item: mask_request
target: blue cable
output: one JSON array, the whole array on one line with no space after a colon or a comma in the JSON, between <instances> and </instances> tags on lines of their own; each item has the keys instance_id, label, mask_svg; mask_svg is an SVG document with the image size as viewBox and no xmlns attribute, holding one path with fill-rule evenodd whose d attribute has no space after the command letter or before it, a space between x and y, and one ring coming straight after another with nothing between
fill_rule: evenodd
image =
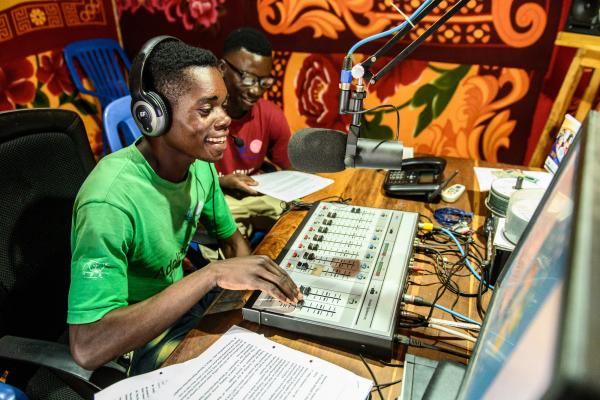
<instances>
[{"instance_id":1,"label":"blue cable","mask_svg":"<svg viewBox=\"0 0 600 400\"><path fill-rule=\"evenodd\" d=\"M437 308L457 317L465 321L481 326L481 323L480 323L465 316L453 310L447 308L436 303L435 304L434 302L433 307Z\"/></svg>"},{"instance_id":2,"label":"blue cable","mask_svg":"<svg viewBox=\"0 0 600 400\"><path fill-rule=\"evenodd\" d=\"M396 27L390 29L386 31L374 35L361 40L353 45L348 52L346 57L351 57L356 49L364 44L383 37L388 36L400 30L410 23L408 21L404 21L403 23ZM412 24L412 18L414 15L418 16L422 13L424 8L428 6L433 0L426 0L409 18Z\"/></svg>"},{"instance_id":3,"label":"blue cable","mask_svg":"<svg viewBox=\"0 0 600 400\"><path fill-rule=\"evenodd\" d=\"M447 229L446 229L442 227L437 228L442 232L449 236L455 243L457 246L462 256L465 260L465 262L468 268L473 275L480 281L482 281L482 279L477 273L472 266L470 262L466 256L464 251L461 245L453 233ZM483 283L486 283L489 288L493 290L494 286L486 282Z\"/></svg>"},{"instance_id":4,"label":"blue cable","mask_svg":"<svg viewBox=\"0 0 600 400\"><path fill-rule=\"evenodd\" d=\"M451 227L457 223L463 221L469 223L472 221L473 213L462 210L457 208L446 207L444 208L440 208L434 211L434 217L438 223L442 225L447 227Z\"/></svg>"}]
</instances>

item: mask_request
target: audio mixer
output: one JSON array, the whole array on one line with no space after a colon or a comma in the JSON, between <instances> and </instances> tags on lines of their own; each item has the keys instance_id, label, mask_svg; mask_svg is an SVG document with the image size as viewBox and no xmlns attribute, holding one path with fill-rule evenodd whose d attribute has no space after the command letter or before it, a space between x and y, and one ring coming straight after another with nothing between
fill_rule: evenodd
<instances>
[{"instance_id":1,"label":"audio mixer","mask_svg":"<svg viewBox=\"0 0 600 400\"><path fill-rule=\"evenodd\" d=\"M361 352L388 357L392 353L394 331L407 278L418 221L418 213L323 202L315 203L277 259L278 264L287 271L304 295L304 299L296 305L284 304L264 293L256 291L243 308L244 319L261 324L320 337L344 345L348 345Z\"/></svg>"}]
</instances>

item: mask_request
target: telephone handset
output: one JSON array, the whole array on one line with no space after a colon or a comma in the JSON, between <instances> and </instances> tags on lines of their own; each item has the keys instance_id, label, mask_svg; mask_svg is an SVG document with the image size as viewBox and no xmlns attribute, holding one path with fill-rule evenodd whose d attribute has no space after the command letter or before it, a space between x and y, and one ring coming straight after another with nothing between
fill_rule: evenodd
<instances>
[{"instance_id":1,"label":"telephone handset","mask_svg":"<svg viewBox=\"0 0 600 400\"><path fill-rule=\"evenodd\" d=\"M418 157L405 160L402 162L402 166L400 170L389 170L386 174L383 186L384 191L387 195L395 197L407 197L409 198L422 197L427 201L434 201L438 197L443 189L457 173L456 171L444 181L443 174L446 164L445 159L437 157Z\"/></svg>"}]
</instances>

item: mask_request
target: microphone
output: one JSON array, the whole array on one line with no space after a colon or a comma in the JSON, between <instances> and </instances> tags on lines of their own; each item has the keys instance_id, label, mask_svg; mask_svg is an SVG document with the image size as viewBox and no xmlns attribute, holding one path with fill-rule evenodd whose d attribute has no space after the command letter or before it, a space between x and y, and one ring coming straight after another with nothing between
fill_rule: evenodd
<instances>
[{"instance_id":1,"label":"microphone","mask_svg":"<svg viewBox=\"0 0 600 400\"><path fill-rule=\"evenodd\" d=\"M239 148L241 148L243 147L245 143L243 139L237 136L231 135L229 136L231 136L233 140L235 145Z\"/></svg>"},{"instance_id":2,"label":"microphone","mask_svg":"<svg viewBox=\"0 0 600 400\"><path fill-rule=\"evenodd\" d=\"M347 154L348 135L340 131L320 128L304 128L292 135L288 145L288 156L294 169L310 173L321 172L337 172L349 167L379 169L401 169L404 148L401 142L359 138L356 145L356 154Z\"/></svg>"}]
</instances>

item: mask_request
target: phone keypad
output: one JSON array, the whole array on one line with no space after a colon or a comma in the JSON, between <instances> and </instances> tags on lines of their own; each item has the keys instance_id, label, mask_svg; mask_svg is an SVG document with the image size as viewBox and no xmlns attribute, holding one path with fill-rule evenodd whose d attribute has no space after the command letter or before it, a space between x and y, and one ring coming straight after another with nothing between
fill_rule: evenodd
<instances>
[{"instance_id":1,"label":"phone keypad","mask_svg":"<svg viewBox=\"0 0 600 400\"><path fill-rule=\"evenodd\" d=\"M389 170L386 180L387 183L392 185L397 184L410 184L418 182L418 175L412 171L407 172L400 170Z\"/></svg>"}]
</instances>

